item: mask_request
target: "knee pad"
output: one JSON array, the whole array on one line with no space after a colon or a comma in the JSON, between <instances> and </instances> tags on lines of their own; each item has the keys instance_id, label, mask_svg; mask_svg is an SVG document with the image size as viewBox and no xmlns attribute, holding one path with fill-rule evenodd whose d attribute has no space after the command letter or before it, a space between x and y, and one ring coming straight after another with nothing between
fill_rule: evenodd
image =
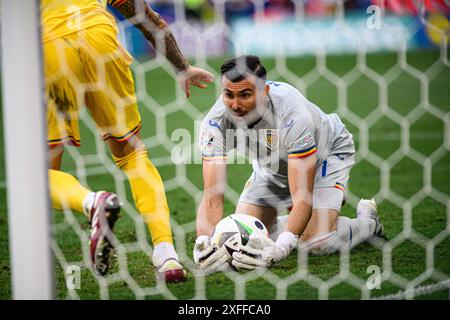
<instances>
[{"instance_id":1,"label":"knee pad","mask_svg":"<svg viewBox=\"0 0 450 320\"><path fill-rule=\"evenodd\" d=\"M338 250L337 243L337 233L338 232L334 231L329 233L311 238L305 241L299 241L299 250L305 251L309 254L319 256L328 255L333 253Z\"/></svg>"}]
</instances>

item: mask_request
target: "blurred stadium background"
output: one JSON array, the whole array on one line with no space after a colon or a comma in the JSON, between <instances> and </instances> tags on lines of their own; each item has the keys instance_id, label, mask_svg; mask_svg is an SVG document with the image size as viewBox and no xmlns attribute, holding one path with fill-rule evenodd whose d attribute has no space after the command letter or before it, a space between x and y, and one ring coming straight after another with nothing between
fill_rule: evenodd
<instances>
[{"instance_id":1,"label":"blurred stadium background","mask_svg":"<svg viewBox=\"0 0 450 320\"><path fill-rule=\"evenodd\" d=\"M165 286L156 282L150 259L151 249L148 235L133 205L131 194L123 174L116 168L86 111L81 112L82 147L67 149L62 167L95 190L113 189L125 200L124 214L115 228L121 244L118 253L118 265L106 279L96 279L89 269L82 251L87 241L87 228L82 217L71 212L53 212L53 220L56 290L57 298L110 299L351 299L384 298L407 299L450 299L450 293L450 75L448 45L450 26L450 7L447 0L408 1L332 0L186 0L148 1L169 23L182 50L193 64L204 67L215 74L225 58L244 53L259 55L267 67L269 80L287 81L294 85L309 99L329 113L338 113L354 136L357 146L357 163L351 173L349 202L342 214L353 217L359 197L375 197L389 241L360 245L347 256L333 255L326 257L298 257L296 253L267 272L215 274L204 278L196 274L191 254L195 237L195 212L201 196L201 165L185 157L186 163L174 164L172 150L181 142L172 134L182 127L195 136L195 121L201 120L220 93L219 81L204 90L193 89L192 98L185 100L175 82L169 64L154 52L137 30L118 16L122 41L135 58L133 69L143 123L142 135L164 180L171 210L177 249L190 272L186 283ZM0 299L11 299L11 276L8 245L8 228L3 140L1 135L0 144ZM251 171L251 165L229 165L226 213L232 213L239 194ZM81 267L81 288L69 290L66 285L67 268L72 265ZM367 269L372 266L378 266L382 272L380 288L369 289L366 282L372 275ZM192 140L193 151L197 141Z\"/></svg>"}]
</instances>

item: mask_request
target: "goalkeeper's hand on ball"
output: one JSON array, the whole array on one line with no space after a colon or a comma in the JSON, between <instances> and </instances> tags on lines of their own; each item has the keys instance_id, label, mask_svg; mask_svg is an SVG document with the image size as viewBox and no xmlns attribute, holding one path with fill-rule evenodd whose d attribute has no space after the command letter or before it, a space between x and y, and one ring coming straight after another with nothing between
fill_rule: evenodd
<instances>
[{"instance_id":1,"label":"goalkeeper's hand on ball","mask_svg":"<svg viewBox=\"0 0 450 320\"><path fill-rule=\"evenodd\" d=\"M249 270L264 267L269 267L275 262L279 261L287 257L297 245L299 237L288 231L285 231L279 235L276 242L275 242L269 238L263 237L256 237L250 238L247 244L241 248L240 252L234 252L233 255L232 265L237 269L245 269Z\"/></svg>"},{"instance_id":2,"label":"goalkeeper's hand on ball","mask_svg":"<svg viewBox=\"0 0 450 320\"><path fill-rule=\"evenodd\" d=\"M230 258L226 249L224 246L218 248L212 245L210 237L203 235L197 238L194 247L193 255L194 261L199 268L206 274L210 274L215 272L224 271L230 266L228 262Z\"/></svg>"}]
</instances>

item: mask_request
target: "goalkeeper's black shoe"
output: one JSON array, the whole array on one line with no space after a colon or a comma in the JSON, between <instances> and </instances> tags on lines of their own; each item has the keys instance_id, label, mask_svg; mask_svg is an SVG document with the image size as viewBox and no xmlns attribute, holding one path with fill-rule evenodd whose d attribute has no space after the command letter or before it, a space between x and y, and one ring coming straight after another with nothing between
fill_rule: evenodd
<instances>
[{"instance_id":1,"label":"goalkeeper's black shoe","mask_svg":"<svg viewBox=\"0 0 450 320\"><path fill-rule=\"evenodd\" d=\"M117 195L110 192L101 191L97 193L96 191L94 204L90 212L91 228L89 242L90 256L92 265L97 275L104 276L108 271L112 263L115 252L112 242L113 235L112 231L120 212L121 204Z\"/></svg>"}]
</instances>

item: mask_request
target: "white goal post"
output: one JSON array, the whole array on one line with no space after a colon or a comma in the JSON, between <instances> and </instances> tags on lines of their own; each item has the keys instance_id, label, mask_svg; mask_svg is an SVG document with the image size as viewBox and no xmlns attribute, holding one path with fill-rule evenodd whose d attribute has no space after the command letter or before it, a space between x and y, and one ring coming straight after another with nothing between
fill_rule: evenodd
<instances>
[{"instance_id":1,"label":"white goal post","mask_svg":"<svg viewBox=\"0 0 450 320\"><path fill-rule=\"evenodd\" d=\"M17 1L1 0L1 37L3 116L5 139L5 150L10 249L10 255L12 279L12 293L14 299L53 299L53 267L50 243L51 236L49 203L47 188L47 158L45 132L45 120L41 54L39 0L23 0Z\"/></svg>"}]
</instances>

